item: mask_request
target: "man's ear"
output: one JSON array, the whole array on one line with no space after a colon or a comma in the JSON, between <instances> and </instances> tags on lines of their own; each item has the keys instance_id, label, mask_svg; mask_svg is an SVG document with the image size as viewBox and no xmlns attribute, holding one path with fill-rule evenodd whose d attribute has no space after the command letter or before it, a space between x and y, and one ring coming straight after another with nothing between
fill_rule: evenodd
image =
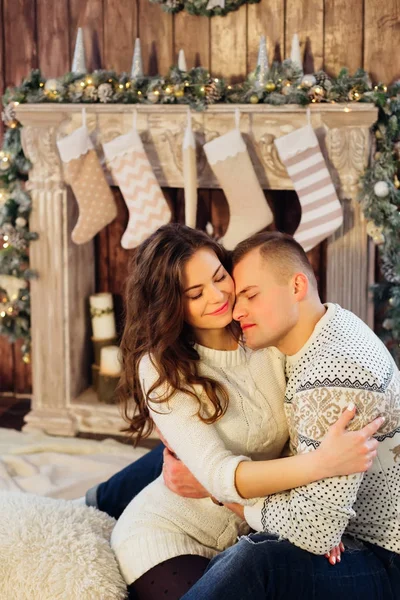
<instances>
[{"instance_id":1,"label":"man's ear","mask_svg":"<svg viewBox=\"0 0 400 600\"><path fill-rule=\"evenodd\" d=\"M294 291L296 301L302 301L306 296L308 292L309 286L309 282L308 278L305 274L300 272L295 274L293 278L293 293Z\"/></svg>"}]
</instances>

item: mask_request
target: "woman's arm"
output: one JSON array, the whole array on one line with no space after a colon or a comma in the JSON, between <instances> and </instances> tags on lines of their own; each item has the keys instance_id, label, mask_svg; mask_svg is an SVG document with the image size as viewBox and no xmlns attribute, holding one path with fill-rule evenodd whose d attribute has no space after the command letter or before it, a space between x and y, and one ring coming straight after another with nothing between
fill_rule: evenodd
<instances>
[{"instance_id":1,"label":"woman's arm","mask_svg":"<svg viewBox=\"0 0 400 600\"><path fill-rule=\"evenodd\" d=\"M314 451L289 457L265 461L243 462L238 465L235 475L235 483L238 493L245 498L262 497L306 485L318 480L331 477L347 475L366 471L372 464L378 444L377 440L371 438L383 424L381 418L377 418L361 430L357 431L346 431L347 426L356 414L354 404L344 411L335 424L331 426L327 434L318 449Z\"/></svg>"}]
</instances>

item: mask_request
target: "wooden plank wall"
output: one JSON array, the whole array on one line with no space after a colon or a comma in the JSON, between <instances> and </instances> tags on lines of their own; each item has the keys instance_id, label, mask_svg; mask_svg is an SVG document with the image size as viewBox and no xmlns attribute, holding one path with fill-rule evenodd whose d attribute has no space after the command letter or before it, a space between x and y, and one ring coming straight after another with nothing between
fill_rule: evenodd
<instances>
[{"instance_id":1,"label":"wooden plank wall","mask_svg":"<svg viewBox=\"0 0 400 600\"><path fill-rule=\"evenodd\" d=\"M176 57L180 48L184 48L188 66L202 65L210 68L214 76L223 76L235 82L255 66L259 36L263 33L267 35L269 59L282 59L288 55L293 33L299 34L307 72L321 67L334 74L344 65L354 70L361 65L370 72L373 79L388 83L400 77L397 56L400 39L399 0L263 0L257 4L242 7L239 11L220 18L193 17L183 12L174 16L164 13L159 6L144 0L13 0L0 0L0 92L7 86L19 83L32 67L40 66L45 76L59 76L70 68L77 28L83 26L88 68L108 68L122 71L130 68L135 36L140 35L145 73L165 73ZM119 245L127 220L127 212L121 196L115 191L120 213L118 219L97 236L97 288L119 294L126 274L127 253ZM10 345L0 337L0 391L22 393L31 390L30 369L21 362L20 344ZM217 232L222 232L227 220L227 206L222 192L202 190L200 196L199 227L204 227L209 219ZM291 228L294 213L293 195L282 195L271 199L279 214L280 226ZM181 190L164 190L178 220L183 219L183 199ZM323 270L324 247L320 246L311 256L314 266L320 274Z\"/></svg>"}]
</instances>

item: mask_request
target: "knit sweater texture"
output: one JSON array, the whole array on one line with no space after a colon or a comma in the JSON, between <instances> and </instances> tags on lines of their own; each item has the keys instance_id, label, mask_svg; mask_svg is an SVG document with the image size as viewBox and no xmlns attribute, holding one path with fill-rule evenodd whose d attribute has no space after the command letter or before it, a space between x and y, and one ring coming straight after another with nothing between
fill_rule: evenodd
<instances>
[{"instance_id":1,"label":"knit sweater texture","mask_svg":"<svg viewBox=\"0 0 400 600\"><path fill-rule=\"evenodd\" d=\"M209 492L220 501L250 504L255 501L244 500L236 491L234 480L236 468L241 461L278 458L288 438L288 432L284 410L285 376L283 355L274 349L253 352L240 347L234 351L218 351L195 345L200 357L199 373L221 382L227 389L229 396L228 408L223 417L213 424L206 424L197 417L198 402L188 394L177 391L167 403L156 403L157 399L162 397L166 390L155 390L150 408L153 420L175 453ZM157 564L176 556L192 554L211 558L234 543L238 535L249 532L248 526L227 508L216 506L209 498L199 499L182 498L166 488L162 475L132 500L118 521L112 535L111 542L126 582L130 584ZM159 378L149 356L145 356L141 361L139 370L144 393ZM201 400L205 415L210 402L200 386L196 386L195 392Z\"/></svg>"},{"instance_id":2,"label":"knit sweater texture","mask_svg":"<svg viewBox=\"0 0 400 600\"><path fill-rule=\"evenodd\" d=\"M350 429L359 429L381 414L386 420L375 437L379 442L377 457L368 472L323 480L282 493L272 495L244 509L246 520L254 530L275 533L311 553L323 554L339 543L345 533L395 552L400 552L400 374L388 350L371 329L352 313L334 304L327 304L327 310L308 341L300 351L286 360L287 384L285 406L290 435L292 454L314 451L327 431L351 401L356 405L357 413L350 425Z\"/></svg>"}]
</instances>

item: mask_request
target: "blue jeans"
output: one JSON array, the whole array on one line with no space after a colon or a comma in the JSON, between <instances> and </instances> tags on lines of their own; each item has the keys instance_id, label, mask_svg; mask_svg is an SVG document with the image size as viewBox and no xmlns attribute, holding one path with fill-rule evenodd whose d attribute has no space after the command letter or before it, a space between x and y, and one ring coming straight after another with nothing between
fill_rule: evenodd
<instances>
[{"instance_id":1,"label":"blue jeans","mask_svg":"<svg viewBox=\"0 0 400 600\"><path fill-rule=\"evenodd\" d=\"M116 519L120 516L132 499L149 484L155 480L162 472L164 444L160 444L156 448L114 475L108 480L88 490L86 494L86 504L90 506L94 506L110 515Z\"/></svg>"},{"instance_id":2,"label":"blue jeans","mask_svg":"<svg viewBox=\"0 0 400 600\"><path fill-rule=\"evenodd\" d=\"M261 533L257 533L241 538L236 545L226 550L212 560L202 578L183 596L182 600L400 600L400 555L382 549L377 546L350 539L343 539L346 549L339 564L332 566L325 557L311 554L286 541L278 541L277 536Z\"/></svg>"}]
</instances>

